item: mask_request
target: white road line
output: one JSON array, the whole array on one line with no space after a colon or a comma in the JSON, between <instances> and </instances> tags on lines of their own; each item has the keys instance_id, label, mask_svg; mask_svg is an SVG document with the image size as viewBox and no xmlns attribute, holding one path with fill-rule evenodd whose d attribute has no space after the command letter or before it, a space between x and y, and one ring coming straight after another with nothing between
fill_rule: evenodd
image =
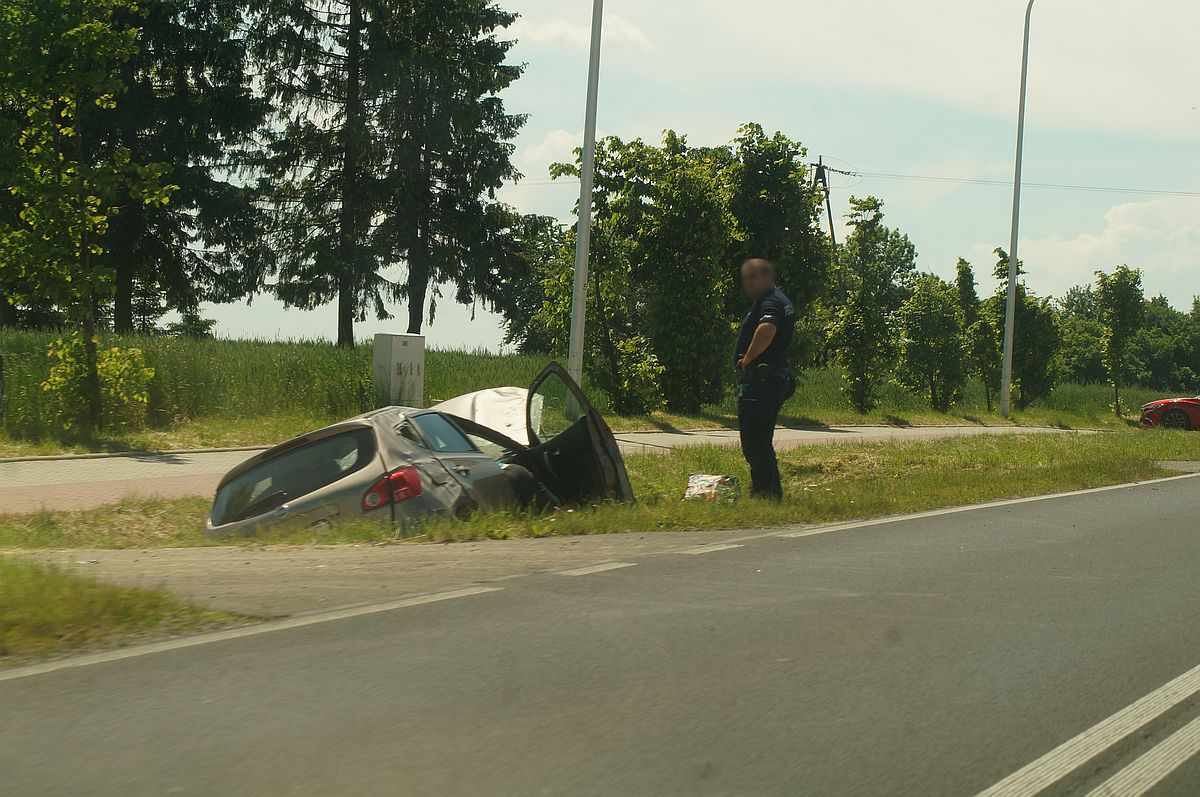
<instances>
[{"instance_id":1,"label":"white road line","mask_svg":"<svg viewBox=\"0 0 1200 797\"><path fill-rule=\"evenodd\" d=\"M580 576L603 572L635 566L638 563L624 562L608 562L564 571L560 571L556 574L563 576Z\"/></svg>"},{"instance_id":2,"label":"white road line","mask_svg":"<svg viewBox=\"0 0 1200 797\"><path fill-rule=\"evenodd\" d=\"M962 513L1094 494L1148 485L1172 482L1184 479L1197 478L1200 474L1183 474L1183 475L1074 491L1003 500L979 504L947 508L896 516L892 516L803 529L798 531L780 532L773 535L782 538L800 538L894 523L931 518Z\"/></svg>"},{"instance_id":3,"label":"white road line","mask_svg":"<svg viewBox=\"0 0 1200 797\"><path fill-rule=\"evenodd\" d=\"M674 553L689 555L696 555L729 550L744 547L740 544L734 543L728 543L724 544L706 544L679 550Z\"/></svg>"},{"instance_id":4,"label":"white road line","mask_svg":"<svg viewBox=\"0 0 1200 797\"><path fill-rule=\"evenodd\" d=\"M1200 665L1138 700L1019 770L982 793L977 797L1033 797L1076 768L1125 738L1185 700L1200 692Z\"/></svg>"},{"instance_id":5,"label":"white road line","mask_svg":"<svg viewBox=\"0 0 1200 797\"><path fill-rule=\"evenodd\" d=\"M281 619L184 638L164 641L123 649L84 655L7 670L0 670L0 682L28 677L52 672L131 658L274 632L292 629L475 595L499 591L500 587L485 587L479 586L404 598L385 602Z\"/></svg>"},{"instance_id":6,"label":"white road line","mask_svg":"<svg viewBox=\"0 0 1200 797\"><path fill-rule=\"evenodd\" d=\"M1194 756L1200 753L1200 718L1193 720L1134 761L1090 793L1087 797L1139 797L1146 793Z\"/></svg>"}]
</instances>

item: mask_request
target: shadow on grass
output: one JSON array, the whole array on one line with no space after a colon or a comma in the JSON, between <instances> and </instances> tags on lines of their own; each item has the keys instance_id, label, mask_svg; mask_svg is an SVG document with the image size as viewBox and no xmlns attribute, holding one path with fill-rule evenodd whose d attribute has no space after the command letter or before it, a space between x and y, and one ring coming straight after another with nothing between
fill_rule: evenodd
<instances>
[{"instance_id":1,"label":"shadow on grass","mask_svg":"<svg viewBox=\"0 0 1200 797\"><path fill-rule=\"evenodd\" d=\"M829 424L810 417L804 416L781 415L779 418L779 425L786 428L820 431L835 433L848 433L844 430L833 428Z\"/></svg>"},{"instance_id":2,"label":"shadow on grass","mask_svg":"<svg viewBox=\"0 0 1200 797\"><path fill-rule=\"evenodd\" d=\"M35 449L45 449L44 453L40 451L32 455L49 455L73 451L81 451L91 453L142 453L147 454L154 453L132 445L128 439L117 435L96 435L65 431L60 434L47 434L43 433L33 434L9 433L3 436L12 442L26 444Z\"/></svg>"}]
</instances>

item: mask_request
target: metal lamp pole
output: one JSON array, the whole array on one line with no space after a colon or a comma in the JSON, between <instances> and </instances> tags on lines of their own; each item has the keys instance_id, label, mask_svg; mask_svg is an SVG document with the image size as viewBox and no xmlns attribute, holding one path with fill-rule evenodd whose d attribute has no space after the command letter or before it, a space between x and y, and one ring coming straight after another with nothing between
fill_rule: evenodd
<instances>
[{"instance_id":1,"label":"metal lamp pole","mask_svg":"<svg viewBox=\"0 0 1200 797\"><path fill-rule=\"evenodd\" d=\"M1024 129L1026 110L1027 84L1032 10L1036 0L1029 0L1025 22L1017 137L1013 208L1009 257L1009 270L1003 347L1002 380L1000 399L1000 409L1002 417L1009 418L1010 410L1018 271L1018 247L1023 158Z\"/></svg>"},{"instance_id":2,"label":"metal lamp pole","mask_svg":"<svg viewBox=\"0 0 1200 797\"><path fill-rule=\"evenodd\" d=\"M586 313L586 293L588 274L596 133L597 99L600 64L603 0L594 0L591 33L591 42L581 172L581 189L579 202L576 251L569 340L568 373L578 384L582 381L584 337Z\"/></svg>"}]
</instances>

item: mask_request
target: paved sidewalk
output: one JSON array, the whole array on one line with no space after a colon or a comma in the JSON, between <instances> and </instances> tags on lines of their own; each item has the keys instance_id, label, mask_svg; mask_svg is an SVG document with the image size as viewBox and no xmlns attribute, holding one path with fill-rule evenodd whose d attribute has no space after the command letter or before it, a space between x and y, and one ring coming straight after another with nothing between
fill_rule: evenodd
<instances>
[{"instance_id":1,"label":"paved sidewalk","mask_svg":"<svg viewBox=\"0 0 1200 797\"><path fill-rule=\"evenodd\" d=\"M107 456L52 457L0 460L0 514L33 512L42 509L85 509L136 497L177 498L191 496L211 496L224 473L262 448L211 451L138 453ZM900 440L938 439L953 436L1028 433L1061 433L1058 429L1039 427L984 426L941 426L919 427L852 426L823 428L779 429L775 440L780 450L798 446ZM737 430L725 429L683 432L675 431L617 433L616 437L625 453L667 451L673 448L698 445L738 446Z\"/></svg>"},{"instance_id":2,"label":"paved sidewalk","mask_svg":"<svg viewBox=\"0 0 1200 797\"><path fill-rule=\"evenodd\" d=\"M783 450L808 445L872 442L896 440L928 440L959 436L974 436L1061 433L1067 430L1048 427L986 426L919 426L905 427L883 426L847 426L839 427L778 428L775 437L776 449ZM714 445L735 446L739 445L738 432L733 429L620 433L615 435L624 453L638 453L697 445Z\"/></svg>"}]
</instances>

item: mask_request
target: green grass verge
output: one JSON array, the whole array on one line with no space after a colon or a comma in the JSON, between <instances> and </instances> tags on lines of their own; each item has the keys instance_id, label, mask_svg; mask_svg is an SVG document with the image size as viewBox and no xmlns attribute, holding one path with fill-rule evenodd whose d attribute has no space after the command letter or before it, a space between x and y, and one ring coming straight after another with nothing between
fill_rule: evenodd
<instances>
[{"instance_id":1,"label":"green grass verge","mask_svg":"<svg viewBox=\"0 0 1200 797\"><path fill-rule=\"evenodd\" d=\"M237 620L226 614L208 611L180 602L165 591L112 586L69 574L59 569L28 561L0 557L0 665L15 663L30 658L67 652L81 648L139 639L151 634L184 632Z\"/></svg>"},{"instance_id":2,"label":"green grass verge","mask_svg":"<svg viewBox=\"0 0 1200 797\"><path fill-rule=\"evenodd\" d=\"M787 499L781 504L744 500L732 506L680 501L689 473L730 474L748 481L747 469L736 448L700 447L626 457L631 479L640 501L636 506L610 505L540 516L509 514L478 515L464 521L431 521L415 539L437 541L622 532L718 529L848 520L1135 481L1165 475L1157 460L1200 460L1200 434L1126 431L1091 435L1027 435L952 438L934 441L802 447L780 454ZM133 501L83 512L53 512L0 516L0 548L93 547L123 548L210 545L201 532L209 502L201 498L165 501ZM235 543L255 545L364 542L375 543L397 540L391 531L372 524L354 523L323 531L281 532Z\"/></svg>"}]
</instances>

